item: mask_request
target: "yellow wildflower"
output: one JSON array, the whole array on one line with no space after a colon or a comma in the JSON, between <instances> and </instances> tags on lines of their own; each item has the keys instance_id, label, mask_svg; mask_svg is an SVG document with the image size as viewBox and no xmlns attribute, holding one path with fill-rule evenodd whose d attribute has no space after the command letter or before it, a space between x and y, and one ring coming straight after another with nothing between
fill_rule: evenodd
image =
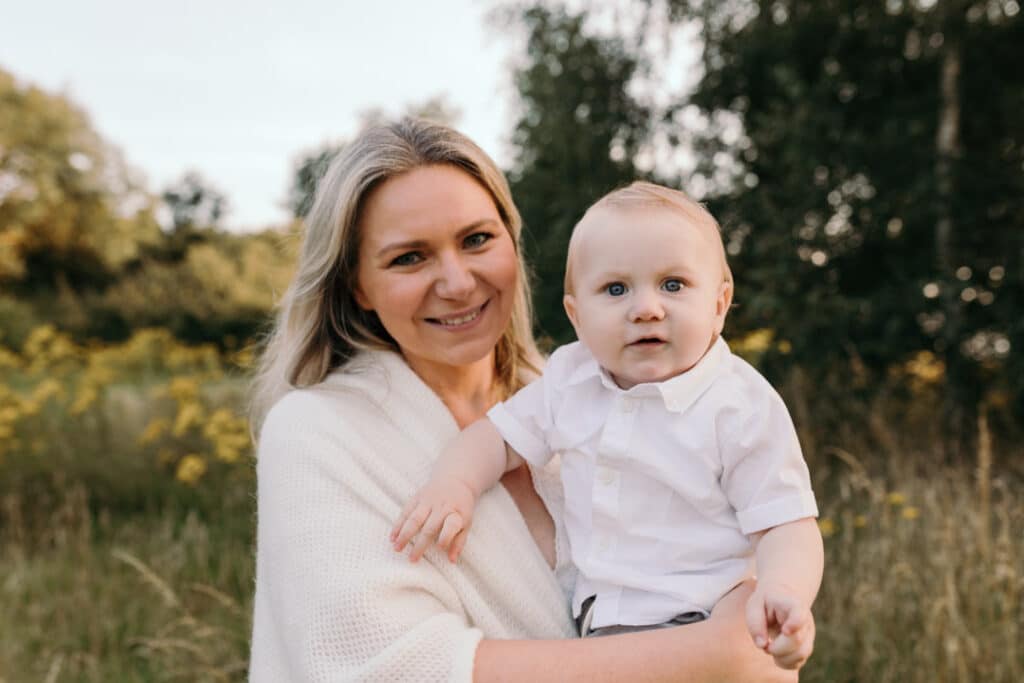
<instances>
[{"instance_id":1,"label":"yellow wildflower","mask_svg":"<svg viewBox=\"0 0 1024 683\"><path fill-rule=\"evenodd\" d=\"M250 345L242 348L233 355L232 360L239 368L248 369L254 367L256 358L256 350L254 346Z\"/></svg>"},{"instance_id":2,"label":"yellow wildflower","mask_svg":"<svg viewBox=\"0 0 1024 683\"><path fill-rule=\"evenodd\" d=\"M114 372L109 367L93 362L87 369L85 373L85 381L86 381L96 386L100 386L108 384L114 379Z\"/></svg>"},{"instance_id":3,"label":"yellow wildflower","mask_svg":"<svg viewBox=\"0 0 1024 683\"><path fill-rule=\"evenodd\" d=\"M887 497L887 502L891 505L898 506L902 505L906 502L906 498L902 493L898 492L890 492Z\"/></svg>"},{"instance_id":4,"label":"yellow wildflower","mask_svg":"<svg viewBox=\"0 0 1024 683\"><path fill-rule=\"evenodd\" d=\"M785 355L791 353L792 349L792 345L790 341L786 340L780 340L777 344L776 349L781 353Z\"/></svg>"},{"instance_id":5,"label":"yellow wildflower","mask_svg":"<svg viewBox=\"0 0 1024 683\"><path fill-rule=\"evenodd\" d=\"M66 395L66 391L62 384L57 380L53 378L46 378L39 383L34 389L31 396L31 400L41 404L45 403L52 398L64 398Z\"/></svg>"},{"instance_id":6,"label":"yellow wildflower","mask_svg":"<svg viewBox=\"0 0 1024 683\"><path fill-rule=\"evenodd\" d=\"M215 445L215 454L218 459L229 463L237 461L240 456L240 452L230 443L221 441Z\"/></svg>"},{"instance_id":7,"label":"yellow wildflower","mask_svg":"<svg viewBox=\"0 0 1024 683\"><path fill-rule=\"evenodd\" d=\"M216 439L219 435L231 429L233 420L233 413L229 410L224 408L220 408L211 415L203 429L204 436L212 441Z\"/></svg>"},{"instance_id":8,"label":"yellow wildflower","mask_svg":"<svg viewBox=\"0 0 1024 683\"><path fill-rule=\"evenodd\" d=\"M191 401L182 404L179 409L172 431L175 437L179 437L183 436L193 424L200 419L202 410L201 405L197 402Z\"/></svg>"},{"instance_id":9,"label":"yellow wildflower","mask_svg":"<svg viewBox=\"0 0 1024 683\"><path fill-rule=\"evenodd\" d=\"M759 328L740 338L730 342L730 347L740 354L757 354L762 353L770 348L774 337L774 330L767 328Z\"/></svg>"},{"instance_id":10,"label":"yellow wildflower","mask_svg":"<svg viewBox=\"0 0 1024 683\"><path fill-rule=\"evenodd\" d=\"M0 368L16 369L21 366L21 360L18 355L6 348L0 346Z\"/></svg>"},{"instance_id":11,"label":"yellow wildflower","mask_svg":"<svg viewBox=\"0 0 1024 683\"><path fill-rule=\"evenodd\" d=\"M866 516L862 515L857 515L854 520L854 524L855 528L862 528L866 526L867 520Z\"/></svg>"},{"instance_id":12,"label":"yellow wildflower","mask_svg":"<svg viewBox=\"0 0 1024 683\"><path fill-rule=\"evenodd\" d=\"M90 384L85 384L80 388L75 400L68 410L71 415L79 415L84 412L95 403L99 395L97 388Z\"/></svg>"},{"instance_id":13,"label":"yellow wildflower","mask_svg":"<svg viewBox=\"0 0 1024 683\"><path fill-rule=\"evenodd\" d=\"M837 530L837 526L831 518L820 518L818 522L819 529L823 537L827 538L835 534Z\"/></svg>"},{"instance_id":14,"label":"yellow wildflower","mask_svg":"<svg viewBox=\"0 0 1024 683\"><path fill-rule=\"evenodd\" d=\"M188 402L197 399L199 392L199 383L194 377L182 376L173 378L168 387L168 393L176 400L180 402Z\"/></svg>"},{"instance_id":15,"label":"yellow wildflower","mask_svg":"<svg viewBox=\"0 0 1024 683\"><path fill-rule=\"evenodd\" d=\"M929 351L920 351L910 360L904 364L905 371L912 377L926 384L934 384L939 382L945 377L945 363L939 359L936 355Z\"/></svg>"},{"instance_id":16,"label":"yellow wildflower","mask_svg":"<svg viewBox=\"0 0 1024 683\"><path fill-rule=\"evenodd\" d=\"M904 519L911 520L919 518L920 513L918 508L913 506L906 506L902 511L901 515Z\"/></svg>"},{"instance_id":17,"label":"yellow wildflower","mask_svg":"<svg viewBox=\"0 0 1024 683\"><path fill-rule=\"evenodd\" d=\"M33 329L28 336L23 345L23 353L30 358L41 354L44 350L57 335L56 327L52 324L46 324Z\"/></svg>"},{"instance_id":18,"label":"yellow wildflower","mask_svg":"<svg viewBox=\"0 0 1024 683\"><path fill-rule=\"evenodd\" d=\"M200 479L207 469L206 461L200 456L196 454L190 454L183 457L178 463L176 470L176 478L183 483L193 485Z\"/></svg>"},{"instance_id":19,"label":"yellow wildflower","mask_svg":"<svg viewBox=\"0 0 1024 683\"><path fill-rule=\"evenodd\" d=\"M155 418L149 422L138 439L139 445L146 445L155 441L161 437L170 427L170 421L166 418Z\"/></svg>"}]
</instances>

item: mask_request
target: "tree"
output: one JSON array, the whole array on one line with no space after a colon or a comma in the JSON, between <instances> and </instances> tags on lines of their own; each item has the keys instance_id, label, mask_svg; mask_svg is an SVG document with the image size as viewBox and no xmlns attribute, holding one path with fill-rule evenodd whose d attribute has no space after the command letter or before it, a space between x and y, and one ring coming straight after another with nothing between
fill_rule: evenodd
<instances>
[{"instance_id":1,"label":"tree","mask_svg":"<svg viewBox=\"0 0 1024 683\"><path fill-rule=\"evenodd\" d=\"M525 251L536 277L533 289L539 329L556 342L572 340L573 332L562 308L565 257L572 228L590 204L604 193L641 176L633 160L649 133L650 111L631 97L626 89L640 64L621 39L599 36L588 30L586 12L574 16L563 9L538 5L519 10L518 18L526 32L526 58L514 73L521 111L511 139L516 151L509 177L512 191L524 221Z\"/></svg>"},{"instance_id":2,"label":"tree","mask_svg":"<svg viewBox=\"0 0 1024 683\"><path fill-rule=\"evenodd\" d=\"M704 77L687 104L697 106L712 123L702 141L704 178L719 176L729 167L728 180L715 186L712 203L724 225L740 278L738 322L747 327L772 327L786 336L796 363L821 370L856 361L876 375L921 351L935 352L946 368L947 403L944 415L955 433L967 433L985 386L1001 386L1023 398L1020 315L1024 212L1024 74L1017 68L1024 30L1016 2L865 2L853 0L732 1L719 3L671 0L672 18L702 22Z\"/></svg>"},{"instance_id":3,"label":"tree","mask_svg":"<svg viewBox=\"0 0 1024 683\"><path fill-rule=\"evenodd\" d=\"M65 98L19 82L11 74L0 69L0 281L18 295L105 286L121 266L137 256L139 245L157 239L149 198L139 188L114 149L105 144L94 131L85 115Z\"/></svg>"},{"instance_id":4,"label":"tree","mask_svg":"<svg viewBox=\"0 0 1024 683\"><path fill-rule=\"evenodd\" d=\"M171 213L171 232L178 232L191 228L205 228L216 227L227 210L227 198L217 190L196 171L188 171L176 182L164 190L161 197Z\"/></svg>"}]
</instances>

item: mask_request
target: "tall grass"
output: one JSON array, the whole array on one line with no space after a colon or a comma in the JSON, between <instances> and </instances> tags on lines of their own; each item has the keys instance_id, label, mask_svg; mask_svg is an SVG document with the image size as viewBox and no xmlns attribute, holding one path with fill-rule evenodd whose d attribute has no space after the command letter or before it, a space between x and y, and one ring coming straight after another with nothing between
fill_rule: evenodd
<instances>
[{"instance_id":1,"label":"tall grass","mask_svg":"<svg viewBox=\"0 0 1024 683\"><path fill-rule=\"evenodd\" d=\"M245 680L253 583L254 479L250 455L237 449L239 407L244 385L210 353L179 349L159 334L151 333L119 350L101 349L103 364L84 349L63 349L53 335L35 357L0 354L0 423L7 435L0 445L0 683L31 681L238 681ZM927 400L842 405L843 420L829 422L824 402L807 400L808 390L800 385L788 397L799 425L837 424L801 434L814 474L826 551L826 575L815 609L818 628L817 648L800 679L812 683L1024 682L1024 518L1022 450L1017 441L991 435L986 412L979 416L977 451L970 460L941 464ZM64 395L38 390L45 381L57 377Z\"/></svg>"}]
</instances>

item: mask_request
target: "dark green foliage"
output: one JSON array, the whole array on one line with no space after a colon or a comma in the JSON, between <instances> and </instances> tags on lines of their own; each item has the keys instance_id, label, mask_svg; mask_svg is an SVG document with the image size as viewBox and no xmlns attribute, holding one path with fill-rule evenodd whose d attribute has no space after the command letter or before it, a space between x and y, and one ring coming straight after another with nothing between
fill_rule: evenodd
<instances>
[{"instance_id":1,"label":"dark green foliage","mask_svg":"<svg viewBox=\"0 0 1024 683\"><path fill-rule=\"evenodd\" d=\"M1019 69L1024 23L1012 8L1004 14L994 3L942 2L927 12L898 2L881 3L833 0L729 3L730 13L753 17L747 22L730 21L720 4L673 2L678 17L699 18L708 29L703 78L691 101L710 116L726 110L739 117L745 134L738 144L725 144L715 130L705 141L707 156L722 150L743 162L731 185L720 187L711 204L738 250L732 257L740 276L734 322L743 327L774 327L792 343L794 363L820 370L853 360L878 373L920 350L932 350L946 362L950 417L958 421L974 411L984 384L1021 376L1020 352L1024 347L1019 320L1024 217L1024 73ZM942 90L942 68L954 61L960 68L951 89ZM951 143L944 150L938 138L942 120L953 120ZM1002 385L1019 392L1019 380Z\"/></svg>"},{"instance_id":2,"label":"dark green foliage","mask_svg":"<svg viewBox=\"0 0 1024 683\"><path fill-rule=\"evenodd\" d=\"M327 143L301 156L295 164L295 169L288 193L287 206L295 218L305 218L312 206L314 196L317 185L327 169L331 161L343 147L343 144L335 144Z\"/></svg>"},{"instance_id":3,"label":"dark green foliage","mask_svg":"<svg viewBox=\"0 0 1024 683\"><path fill-rule=\"evenodd\" d=\"M671 0L665 5L646 3L647 19L620 40L592 37L583 30L586 16L538 6L521 13L529 35L527 64L516 76L525 111L513 137L519 151L513 174L515 196L527 220L529 254L540 278L536 288L542 328L561 342L569 334L558 306L566 236L583 209L603 191L639 175L630 160L656 133L668 140L689 140L699 158L696 175L668 182L707 190L705 199L721 223L737 280L736 303L727 331L734 337L757 328L771 328L784 343L764 354L763 367L777 380L788 367L800 366L818 380L848 376L839 393L878 387L892 369L925 350L946 365L945 418L961 434L981 402L1010 391L1024 407L1024 326L1020 315L1024 275L1024 70L1020 70L1024 27L1017 3L942 0L926 10L916 3L845 0L730 1ZM658 56L646 47L651 29L666 19L675 24L695 20L701 26L703 75L693 93L660 111L646 111L635 73ZM682 130L678 121L705 118L705 129ZM607 152L615 144L624 145L626 157L613 162Z\"/></svg>"},{"instance_id":4,"label":"dark green foliage","mask_svg":"<svg viewBox=\"0 0 1024 683\"><path fill-rule=\"evenodd\" d=\"M225 196L213 187L198 172L189 171L178 181L164 190L161 197L172 213L172 231L177 232L187 228L208 227L216 226L227 210L227 201Z\"/></svg>"},{"instance_id":5,"label":"dark green foliage","mask_svg":"<svg viewBox=\"0 0 1024 683\"><path fill-rule=\"evenodd\" d=\"M517 70L515 77L523 111L512 136L517 152L510 175L513 194L524 219L525 251L536 276L535 303L540 333L562 343L574 337L561 305L566 249L573 226L592 202L613 187L626 184L639 175L632 161L648 132L649 112L625 92L639 65L621 40L597 37L584 30L585 15L573 16L562 10L535 6L522 11L521 19L528 32L526 63Z\"/></svg>"}]
</instances>

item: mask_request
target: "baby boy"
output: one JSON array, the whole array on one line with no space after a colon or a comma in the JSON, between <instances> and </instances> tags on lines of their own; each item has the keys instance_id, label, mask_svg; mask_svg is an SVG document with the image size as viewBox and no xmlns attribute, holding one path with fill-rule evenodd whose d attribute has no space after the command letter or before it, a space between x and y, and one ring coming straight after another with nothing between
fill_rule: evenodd
<instances>
[{"instance_id":1,"label":"baby boy","mask_svg":"<svg viewBox=\"0 0 1024 683\"><path fill-rule=\"evenodd\" d=\"M573 560L579 571L571 607L584 637L688 623L705 619L720 598L756 572L757 586L746 607L751 638L786 669L801 666L814 634L810 609L822 575L822 542L815 520L817 509L793 424L780 397L759 373L731 352L721 334L734 289L717 222L702 206L680 192L641 181L608 194L589 209L573 231L568 254L564 306L580 340L554 351L542 376L463 431L438 460L430 482L408 503L391 535L397 551L416 536L411 556L415 561L434 540L454 562L464 545L476 500L506 472L526 462L538 467L560 452L565 501L565 522Z\"/></svg>"}]
</instances>

